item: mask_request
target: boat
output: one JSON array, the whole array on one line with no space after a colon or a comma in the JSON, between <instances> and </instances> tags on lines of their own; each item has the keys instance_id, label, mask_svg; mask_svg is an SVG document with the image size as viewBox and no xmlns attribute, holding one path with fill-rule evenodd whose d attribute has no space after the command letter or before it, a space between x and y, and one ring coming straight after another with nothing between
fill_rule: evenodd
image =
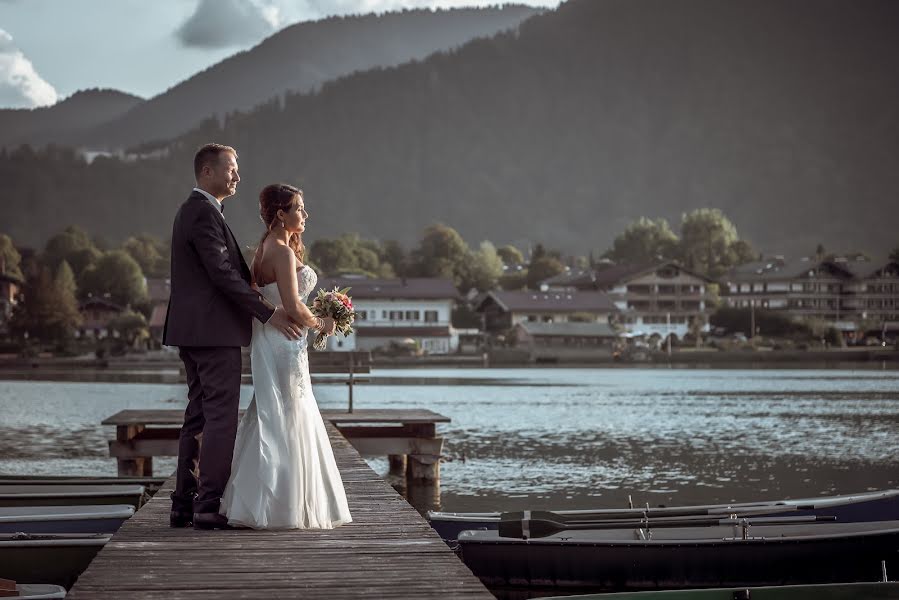
<instances>
[{"instance_id":1,"label":"boat","mask_svg":"<svg viewBox=\"0 0 899 600\"><path fill-rule=\"evenodd\" d=\"M682 516L687 515L707 515L770 516L787 513L797 516L833 516L840 522L858 522L899 520L899 488L873 492L812 498L776 500L755 502L666 507L580 510L567 510L553 511L558 515L602 519ZM451 542L457 539L459 533L465 530L496 529L501 519L502 512L469 512L461 513L428 511L428 518L432 527L445 540Z\"/></svg>"},{"instance_id":2,"label":"boat","mask_svg":"<svg viewBox=\"0 0 899 600\"><path fill-rule=\"evenodd\" d=\"M123 523L134 514L135 510L131 504L116 505L35 506L22 506L0 507L0 533L13 533L20 532L36 534L41 533L115 533Z\"/></svg>"},{"instance_id":3,"label":"boat","mask_svg":"<svg viewBox=\"0 0 899 600\"><path fill-rule=\"evenodd\" d=\"M538 538L502 537L498 531L465 531L458 535L459 552L463 561L488 587L554 589L593 591L627 591L707 587L764 586L882 580L882 568L892 572L899 567L899 521L852 523L801 523L753 524L751 519L734 519L732 525L582 529L577 528Z\"/></svg>"},{"instance_id":4,"label":"boat","mask_svg":"<svg viewBox=\"0 0 899 600\"><path fill-rule=\"evenodd\" d=\"M22 475L0 474L0 488L9 485L143 485L147 493L152 495L162 487L166 480L158 477L127 477L105 476L80 476L58 475Z\"/></svg>"},{"instance_id":5,"label":"boat","mask_svg":"<svg viewBox=\"0 0 899 600\"><path fill-rule=\"evenodd\" d=\"M89 485L49 484L47 485L8 485L0 486L0 507L21 506L61 506L115 504L129 504L138 509L146 499L146 491L143 485Z\"/></svg>"},{"instance_id":6,"label":"boat","mask_svg":"<svg viewBox=\"0 0 899 600\"><path fill-rule=\"evenodd\" d=\"M51 600L64 599L66 595L66 589L61 586L49 584L16 584L17 596L12 596L13 600Z\"/></svg>"},{"instance_id":7,"label":"boat","mask_svg":"<svg viewBox=\"0 0 899 600\"><path fill-rule=\"evenodd\" d=\"M780 586L723 588L607 593L545 597L540 600L744 600L882 600L899 598L899 582L879 582L877 583L853 583Z\"/></svg>"},{"instance_id":8,"label":"boat","mask_svg":"<svg viewBox=\"0 0 899 600\"><path fill-rule=\"evenodd\" d=\"M85 570L95 556L112 537L108 534L0 534L0 578L18 581L33 581L62 586L67 589L73 585L78 576Z\"/></svg>"}]
</instances>

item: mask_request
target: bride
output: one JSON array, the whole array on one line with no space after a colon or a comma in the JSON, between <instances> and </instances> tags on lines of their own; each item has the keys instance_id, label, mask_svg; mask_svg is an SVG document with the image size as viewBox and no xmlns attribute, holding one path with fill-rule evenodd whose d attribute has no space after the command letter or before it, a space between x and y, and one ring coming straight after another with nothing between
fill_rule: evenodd
<instances>
[{"instance_id":1,"label":"bride","mask_svg":"<svg viewBox=\"0 0 899 600\"><path fill-rule=\"evenodd\" d=\"M238 426L231 475L222 498L220 512L227 517L229 525L258 529L291 528L333 528L352 521L343 486L326 430L311 388L306 339L290 340L274 328L257 321L253 326L251 349L252 372L255 395ZM314 317L304 302L317 283L317 276L311 268L303 264L304 250L301 239L307 217L302 192L293 186L277 184L265 187L260 194L260 214L267 228L257 249L252 266L253 279L264 297L277 306L282 306L294 321L330 335L334 332L334 319Z\"/></svg>"}]
</instances>

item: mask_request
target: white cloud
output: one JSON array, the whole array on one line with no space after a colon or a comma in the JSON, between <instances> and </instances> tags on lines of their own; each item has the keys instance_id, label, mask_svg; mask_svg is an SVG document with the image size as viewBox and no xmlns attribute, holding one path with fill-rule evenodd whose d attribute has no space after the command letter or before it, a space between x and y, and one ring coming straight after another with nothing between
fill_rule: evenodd
<instances>
[{"instance_id":1,"label":"white cloud","mask_svg":"<svg viewBox=\"0 0 899 600\"><path fill-rule=\"evenodd\" d=\"M184 45L205 48L218 48L251 44L257 42L278 30L281 25L281 12L279 6L272 0L200 0L195 12L177 30L176 35Z\"/></svg>"},{"instance_id":2,"label":"white cloud","mask_svg":"<svg viewBox=\"0 0 899 600\"><path fill-rule=\"evenodd\" d=\"M58 98L56 90L37 73L32 64L15 45L12 36L0 28L0 106L14 108L30 108L55 104Z\"/></svg>"}]
</instances>

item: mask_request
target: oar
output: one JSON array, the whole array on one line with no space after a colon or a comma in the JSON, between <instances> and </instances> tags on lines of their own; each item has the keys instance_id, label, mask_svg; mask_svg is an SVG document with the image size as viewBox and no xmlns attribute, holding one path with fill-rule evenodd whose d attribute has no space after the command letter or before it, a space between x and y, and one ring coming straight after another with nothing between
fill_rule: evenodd
<instances>
[{"instance_id":1,"label":"oar","mask_svg":"<svg viewBox=\"0 0 899 600\"><path fill-rule=\"evenodd\" d=\"M614 513L599 511L592 513L586 512L574 514L565 514L549 511L538 510L505 512L500 515L500 520L520 520L526 518L551 520L563 523L575 523L601 521L628 520L649 518L654 519L692 519L723 515L747 516L777 514L797 511L796 506L781 506L777 507L754 508L749 510L732 510L716 509L703 512L680 510L665 512L641 509ZM529 513L530 517L526 517L525 513Z\"/></svg>"},{"instance_id":2,"label":"oar","mask_svg":"<svg viewBox=\"0 0 899 600\"><path fill-rule=\"evenodd\" d=\"M795 517L749 518L726 518L698 517L690 519L620 519L585 521L567 523L540 517L547 511L533 511L528 518L500 521L498 531L500 536L526 539L543 537L568 531L583 530L627 529L634 528L644 529L663 528L741 525L760 525L810 523L836 520L836 517L806 516Z\"/></svg>"}]
</instances>

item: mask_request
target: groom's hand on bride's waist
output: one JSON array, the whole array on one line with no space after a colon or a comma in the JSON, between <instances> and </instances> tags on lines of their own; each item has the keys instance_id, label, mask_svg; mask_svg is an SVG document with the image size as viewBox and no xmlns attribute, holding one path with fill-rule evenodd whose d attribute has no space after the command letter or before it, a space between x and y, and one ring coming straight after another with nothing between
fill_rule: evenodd
<instances>
[{"instance_id":1,"label":"groom's hand on bride's waist","mask_svg":"<svg viewBox=\"0 0 899 600\"><path fill-rule=\"evenodd\" d=\"M285 335L288 339L297 340L303 338L303 328L292 320L283 308L278 306L275 311L267 322Z\"/></svg>"}]
</instances>

